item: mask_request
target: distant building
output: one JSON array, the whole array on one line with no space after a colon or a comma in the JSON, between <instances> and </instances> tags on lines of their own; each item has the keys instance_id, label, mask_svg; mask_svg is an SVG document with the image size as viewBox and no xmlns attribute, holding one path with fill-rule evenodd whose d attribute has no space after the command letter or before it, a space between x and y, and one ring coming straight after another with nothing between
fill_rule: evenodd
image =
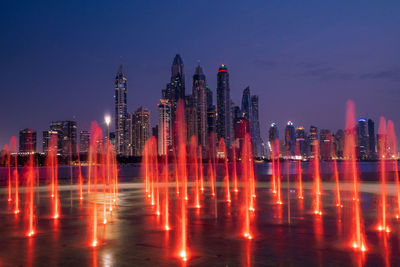
<instances>
[{"instance_id":1,"label":"distant building","mask_svg":"<svg viewBox=\"0 0 400 267\"><path fill-rule=\"evenodd\" d=\"M332 158L332 154L333 140L330 130L325 129L321 129L320 132L320 143L319 141L320 147L320 155L321 159L325 160L329 160Z\"/></svg>"},{"instance_id":2,"label":"distant building","mask_svg":"<svg viewBox=\"0 0 400 267\"><path fill-rule=\"evenodd\" d=\"M90 133L88 131L82 130L80 132L80 153L87 153L89 152L90 140Z\"/></svg>"},{"instance_id":3,"label":"distant building","mask_svg":"<svg viewBox=\"0 0 400 267\"><path fill-rule=\"evenodd\" d=\"M307 145L306 134L305 130L303 126L297 126L295 130L296 141L298 148L297 154L298 152L300 156L304 157L308 157L309 155Z\"/></svg>"},{"instance_id":4,"label":"distant building","mask_svg":"<svg viewBox=\"0 0 400 267\"><path fill-rule=\"evenodd\" d=\"M127 124L128 115L127 106L127 79L124 73L122 63L118 70L115 79L114 88L115 96L114 94L115 108L115 132L116 144L115 149L117 155L129 155L129 138L127 130L128 129Z\"/></svg>"},{"instance_id":5,"label":"distant building","mask_svg":"<svg viewBox=\"0 0 400 267\"><path fill-rule=\"evenodd\" d=\"M277 143L279 139L279 131L277 125L274 123L272 123L269 129L268 135L269 145L268 144L269 149L269 153L272 157L273 154L272 153L276 148Z\"/></svg>"},{"instance_id":6,"label":"distant building","mask_svg":"<svg viewBox=\"0 0 400 267\"><path fill-rule=\"evenodd\" d=\"M127 116L125 122L125 156L130 156L134 155L134 129L135 119L135 115L131 113L127 113Z\"/></svg>"},{"instance_id":7,"label":"distant building","mask_svg":"<svg viewBox=\"0 0 400 267\"><path fill-rule=\"evenodd\" d=\"M357 152L358 158L364 160L368 158L368 148L369 148L368 144L369 138L367 124L367 120L363 118L359 118L358 120L357 127Z\"/></svg>"},{"instance_id":8,"label":"distant building","mask_svg":"<svg viewBox=\"0 0 400 267\"><path fill-rule=\"evenodd\" d=\"M62 155L67 155L71 153L76 155L77 143L77 123L74 121L54 121L50 123L50 130L52 131L56 131L57 133L57 145L58 153Z\"/></svg>"},{"instance_id":9,"label":"distant building","mask_svg":"<svg viewBox=\"0 0 400 267\"><path fill-rule=\"evenodd\" d=\"M339 129L336 133L334 137L334 144L336 157L341 158L343 158L344 154L344 147L345 137L345 133L343 130Z\"/></svg>"},{"instance_id":10,"label":"distant building","mask_svg":"<svg viewBox=\"0 0 400 267\"><path fill-rule=\"evenodd\" d=\"M219 68L217 78L217 130L216 128L217 134L217 139L219 140L224 137L226 145L229 148L231 144L231 135L233 131L232 123L231 102L230 93L229 78L229 74L226 65L222 64Z\"/></svg>"},{"instance_id":11,"label":"distant building","mask_svg":"<svg viewBox=\"0 0 400 267\"><path fill-rule=\"evenodd\" d=\"M242 98L241 109L242 113L242 117L246 119L249 123L250 126L251 124L251 118L252 110L251 99L250 88L248 87L246 87L243 92Z\"/></svg>"},{"instance_id":12,"label":"distant building","mask_svg":"<svg viewBox=\"0 0 400 267\"><path fill-rule=\"evenodd\" d=\"M295 132L295 128L292 122L290 121L289 121L286 126L285 131L285 154L288 156L293 156L295 155L296 141Z\"/></svg>"},{"instance_id":13,"label":"distant building","mask_svg":"<svg viewBox=\"0 0 400 267\"><path fill-rule=\"evenodd\" d=\"M35 131L31 129L27 128L19 131L19 152L22 153L35 153L37 144L36 143L36 131Z\"/></svg>"},{"instance_id":14,"label":"distant building","mask_svg":"<svg viewBox=\"0 0 400 267\"><path fill-rule=\"evenodd\" d=\"M208 124L207 115L208 105L207 101L209 96L206 85L206 78L200 65L198 65L193 76L193 85L192 90L193 104L196 111L196 117L197 131L196 135L198 144L202 146L202 151L206 151L205 150L207 144L208 136L207 132L208 128L207 122Z\"/></svg>"},{"instance_id":15,"label":"distant building","mask_svg":"<svg viewBox=\"0 0 400 267\"><path fill-rule=\"evenodd\" d=\"M51 139L53 135L57 136L57 140L58 138L57 134L58 135L57 131L47 130L49 131L43 131L42 134L42 148L44 153L48 153Z\"/></svg>"},{"instance_id":16,"label":"distant building","mask_svg":"<svg viewBox=\"0 0 400 267\"><path fill-rule=\"evenodd\" d=\"M318 128L315 126L310 126L309 134L308 137L308 141L310 153L310 154L313 158L315 155L316 148L314 147L318 145Z\"/></svg>"},{"instance_id":17,"label":"distant building","mask_svg":"<svg viewBox=\"0 0 400 267\"><path fill-rule=\"evenodd\" d=\"M376 144L375 135L375 129L374 122L372 119L368 119L368 158L373 160L377 158Z\"/></svg>"},{"instance_id":18,"label":"distant building","mask_svg":"<svg viewBox=\"0 0 400 267\"><path fill-rule=\"evenodd\" d=\"M134 129L133 133L134 139L134 155L137 156L142 156L143 150L146 142L150 137L151 132L150 119L150 111L145 108L141 107L135 112L134 117L134 125L133 129Z\"/></svg>"},{"instance_id":19,"label":"distant building","mask_svg":"<svg viewBox=\"0 0 400 267\"><path fill-rule=\"evenodd\" d=\"M168 99L161 99L159 104L158 105L158 154L161 155L167 155L172 146L172 136L171 113L171 106Z\"/></svg>"},{"instance_id":20,"label":"distant building","mask_svg":"<svg viewBox=\"0 0 400 267\"><path fill-rule=\"evenodd\" d=\"M259 104L258 97L257 95L253 95L252 97L251 95L251 123L250 127L252 144L253 154L256 157L260 157L264 156L262 145L263 141L262 140L260 131L259 114Z\"/></svg>"},{"instance_id":21,"label":"distant building","mask_svg":"<svg viewBox=\"0 0 400 267\"><path fill-rule=\"evenodd\" d=\"M184 66L183 61L180 55L176 54L173 61L171 69L171 74L170 81L167 85L165 90L163 91L162 96L163 99L168 99L171 106L171 123L174 130L175 124L175 118L179 100L185 101L185 81ZM176 138L173 136L172 140L174 141Z\"/></svg>"},{"instance_id":22,"label":"distant building","mask_svg":"<svg viewBox=\"0 0 400 267\"><path fill-rule=\"evenodd\" d=\"M186 126L187 142L189 143L192 136L196 136L197 137L198 130L197 115L196 108L194 104L194 100L192 95L189 95L185 97L185 118Z\"/></svg>"}]
</instances>

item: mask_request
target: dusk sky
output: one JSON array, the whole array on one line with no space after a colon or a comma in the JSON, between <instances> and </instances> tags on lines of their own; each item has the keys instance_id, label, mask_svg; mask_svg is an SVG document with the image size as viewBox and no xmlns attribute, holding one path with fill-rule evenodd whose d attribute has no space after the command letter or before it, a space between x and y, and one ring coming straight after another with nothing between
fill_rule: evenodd
<instances>
[{"instance_id":1,"label":"dusk sky","mask_svg":"<svg viewBox=\"0 0 400 267\"><path fill-rule=\"evenodd\" d=\"M140 105L150 108L152 125L157 121L156 105L170 77L170 68L175 54L179 53L184 61L186 78L186 94L192 93L192 76L199 60L205 73L216 103L216 81L218 66L222 63L226 64L230 73L231 96L235 104L240 104L243 88L250 86L251 93L259 95L261 135L264 141L271 121L279 124L281 135L287 121L292 120L296 126L303 125L308 131L310 124L335 131L344 127L346 99L353 99L356 105L357 115L374 119L377 124L381 115L393 120L398 132L400 128L400 1L183 1L23 1L3 1L0 5L0 60L0 146L6 144L13 135L17 136L20 129L29 127L38 131L38 150L41 151L42 131L48 129L50 120L77 119L79 129L88 129L92 120L103 122L104 113L114 115L113 88L114 77L122 58L128 80L128 110L133 113Z\"/></svg>"}]
</instances>

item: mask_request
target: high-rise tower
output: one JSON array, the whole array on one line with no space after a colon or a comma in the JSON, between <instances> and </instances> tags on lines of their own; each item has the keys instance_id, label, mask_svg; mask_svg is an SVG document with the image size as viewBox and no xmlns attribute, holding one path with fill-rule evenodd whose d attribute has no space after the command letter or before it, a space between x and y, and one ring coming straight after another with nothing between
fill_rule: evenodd
<instances>
[{"instance_id":1,"label":"high-rise tower","mask_svg":"<svg viewBox=\"0 0 400 267\"><path fill-rule=\"evenodd\" d=\"M115 79L114 87L115 93L114 97L115 103L115 143L116 147L115 147L117 155L126 155L128 152L127 128L126 121L128 116L127 107L127 79L123 72L123 68L122 63L117 72Z\"/></svg>"},{"instance_id":2,"label":"high-rise tower","mask_svg":"<svg viewBox=\"0 0 400 267\"><path fill-rule=\"evenodd\" d=\"M177 107L178 102L181 98L184 102L185 96L185 84L184 65L181 57L178 53L174 58L171 70L171 77L170 81L167 85L164 97L169 100L171 106L172 116L173 122L175 118L175 114Z\"/></svg>"},{"instance_id":3,"label":"high-rise tower","mask_svg":"<svg viewBox=\"0 0 400 267\"><path fill-rule=\"evenodd\" d=\"M228 148L231 144L231 139L233 128L232 130L231 102L230 95L229 78L229 74L226 65L222 64L219 68L217 78L217 136L218 140L223 137Z\"/></svg>"},{"instance_id":4,"label":"high-rise tower","mask_svg":"<svg viewBox=\"0 0 400 267\"><path fill-rule=\"evenodd\" d=\"M193 103L196 110L197 136L198 143L202 146L202 151L206 151L205 150L207 143L208 129L207 124L207 107L208 103L207 99L208 93L206 86L206 78L200 65L198 65L193 76L193 86L192 90Z\"/></svg>"}]
</instances>

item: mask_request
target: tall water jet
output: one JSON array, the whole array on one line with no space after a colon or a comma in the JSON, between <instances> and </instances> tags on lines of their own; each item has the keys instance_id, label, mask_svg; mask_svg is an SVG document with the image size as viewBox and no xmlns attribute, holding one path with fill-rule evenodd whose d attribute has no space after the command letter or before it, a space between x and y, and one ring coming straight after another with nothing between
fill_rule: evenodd
<instances>
[{"instance_id":1,"label":"tall water jet","mask_svg":"<svg viewBox=\"0 0 400 267\"><path fill-rule=\"evenodd\" d=\"M390 232L390 228L387 222L387 213L386 184L386 172L385 168L387 152L387 142L386 121L384 117L380 117L380 123L378 131L378 150L380 171L381 189L380 210L378 210L378 216L379 220L377 230L380 231Z\"/></svg>"},{"instance_id":2,"label":"tall water jet","mask_svg":"<svg viewBox=\"0 0 400 267\"><path fill-rule=\"evenodd\" d=\"M249 239L253 239L253 234L251 225L251 221L252 217L251 214L253 194L252 189L252 182L251 169L253 168L251 148L250 137L247 132L244 137L244 141L243 143L241 156L242 164L242 182L243 186L242 203L243 203L241 209L243 226L242 227L242 231L244 238Z\"/></svg>"},{"instance_id":3,"label":"tall water jet","mask_svg":"<svg viewBox=\"0 0 400 267\"><path fill-rule=\"evenodd\" d=\"M98 226L97 203L97 196L98 186L97 186L99 171L100 155L101 149L102 133L101 129L96 122L92 122L91 125L90 137L89 158L89 167L88 165L89 170L93 175L93 190L90 191L91 196L92 206L90 210L90 221L91 239L91 243L90 243L92 247L96 247L98 244Z\"/></svg>"},{"instance_id":4,"label":"tall water jet","mask_svg":"<svg viewBox=\"0 0 400 267\"><path fill-rule=\"evenodd\" d=\"M204 192L204 173L203 158L202 147L200 144L198 147L199 160L199 164L200 186L200 191L203 192Z\"/></svg>"},{"instance_id":5,"label":"tall water jet","mask_svg":"<svg viewBox=\"0 0 400 267\"><path fill-rule=\"evenodd\" d=\"M200 192L199 173L198 159L197 146L197 140L195 136L192 136L190 140L190 153L191 159L192 173L194 173L195 185L194 192L195 190L195 196L194 200L196 208L200 208Z\"/></svg>"},{"instance_id":6,"label":"tall water jet","mask_svg":"<svg viewBox=\"0 0 400 267\"><path fill-rule=\"evenodd\" d=\"M271 177L271 183L272 193L275 194L277 193L276 184L276 170L275 147L275 142L273 141L271 145L271 171L272 169Z\"/></svg>"},{"instance_id":7,"label":"tall water jet","mask_svg":"<svg viewBox=\"0 0 400 267\"><path fill-rule=\"evenodd\" d=\"M281 197L281 175L280 158L279 141L277 138L274 142L275 149L273 150L274 152L274 156L276 164L275 163L276 171L275 179L276 185L276 203L280 205L283 204Z\"/></svg>"},{"instance_id":8,"label":"tall water jet","mask_svg":"<svg viewBox=\"0 0 400 267\"><path fill-rule=\"evenodd\" d=\"M336 157L334 157L333 162L333 171L335 179L335 183L336 187L335 188L336 202L336 206L339 207L343 207L341 200L340 190L339 173L338 168L337 161Z\"/></svg>"},{"instance_id":9,"label":"tall water jet","mask_svg":"<svg viewBox=\"0 0 400 267\"><path fill-rule=\"evenodd\" d=\"M145 188L145 194L147 198L150 198L150 190L149 163L149 144L151 140L152 139L148 139L145 144L143 152L142 163L143 168L144 166L144 170Z\"/></svg>"},{"instance_id":10,"label":"tall water jet","mask_svg":"<svg viewBox=\"0 0 400 267\"><path fill-rule=\"evenodd\" d=\"M54 219L58 219L60 215L60 203L58 189L58 171L57 148L57 137L56 135L52 135L49 143L49 147L47 155L47 170L48 174L51 178L51 192L52 214L52 218Z\"/></svg>"},{"instance_id":11,"label":"tall water jet","mask_svg":"<svg viewBox=\"0 0 400 267\"><path fill-rule=\"evenodd\" d=\"M26 178L27 189L26 198L26 212L25 216L26 220L25 221L27 228L27 237L31 237L36 234L34 233L36 232L35 227L35 207L34 202L35 188L35 184L36 178L35 180L34 162L33 155L31 152L28 159L28 162L26 168L26 174L25 172Z\"/></svg>"},{"instance_id":12,"label":"tall water jet","mask_svg":"<svg viewBox=\"0 0 400 267\"><path fill-rule=\"evenodd\" d=\"M391 161L392 159L395 178L396 192L396 201L397 211L395 216L397 220L398 219L400 218L400 193L399 172L398 166L397 151L397 142L396 133L395 133L393 121L389 120L387 130L388 134L387 139L387 146L391 148L392 156Z\"/></svg>"},{"instance_id":13,"label":"tall water jet","mask_svg":"<svg viewBox=\"0 0 400 267\"><path fill-rule=\"evenodd\" d=\"M225 141L224 140L222 137L219 142L218 147L219 153L221 153L221 159L223 153L224 173L224 180L225 196L226 200L228 203L231 202L230 186L229 177L228 158Z\"/></svg>"},{"instance_id":14,"label":"tall water jet","mask_svg":"<svg viewBox=\"0 0 400 267\"><path fill-rule=\"evenodd\" d=\"M76 148L77 153L77 157L78 173L79 192L79 196L80 200L83 200L83 180L81 164L80 155L78 148L78 145Z\"/></svg>"},{"instance_id":15,"label":"tall water jet","mask_svg":"<svg viewBox=\"0 0 400 267\"><path fill-rule=\"evenodd\" d=\"M6 144L3 149L2 157L4 161L4 163L7 169L7 186L8 196L7 201L10 202L12 201L12 193L11 170L11 158L9 148L7 144Z\"/></svg>"},{"instance_id":16,"label":"tall water jet","mask_svg":"<svg viewBox=\"0 0 400 267\"><path fill-rule=\"evenodd\" d=\"M158 165L157 146L157 141L154 135L151 139L151 149L153 172L153 188L154 186L154 182L156 187L155 190L156 210L156 215L160 216L161 214L160 195L159 182L159 169Z\"/></svg>"},{"instance_id":17,"label":"tall water jet","mask_svg":"<svg viewBox=\"0 0 400 267\"><path fill-rule=\"evenodd\" d=\"M168 162L168 157L167 153L164 157L164 166L163 170L164 178L164 228L166 231L170 230L169 221L169 181Z\"/></svg>"},{"instance_id":18,"label":"tall water jet","mask_svg":"<svg viewBox=\"0 0 400 267\"><path fill-rule=\"evenodd\" d=\"M18 214L20 211L19 204L20 206L19 193L19 178L17 157L16 138L14 137L12 137L10 141L10 147L9 145L10 150L11 151L9 152L14 154L14 166L13 170L14 184L15 188L14 189L14 214Z\"/></svg>"},{"instance_id":19,"label":"tall water jet","mask_svg":"<svg viewBox=\"0 0 400 267\"><path fill-rule=\"evenodd\" d=\"M313 149L314 158L313 159L313 168L314 172L313 177L314 175L313 190L313 210L314 214L318 215L322 215L322 211L321 194L322 194L321 189L320 165L319 150L319 145L318 140L314 140Z\"/></svg>"},{"instance_id":20,"label":"tall water jet","mask_svg":"<svg viewBox=\"0 0 400 267\"><path fill-rule=\"evenodd\" d=\"M187 192L187 166L186 159L187 155L186 150L186 125L184 115L184 105L182 100L179 100L176 115L177 148L178 156L179 160L178 161L179 168L178 169L178 173L182 195L181 193L180 198L180 207L178 216L180 225L178 232L177 230L178 235L179 235L177 239L179 243L178 246L179 256L183 261L187 261L189 259L189 255L187 247L187 201L188 197Z\"/></svg>"},{"instance_id":21,"label":"tall water jet","mask_svg":"<svg viewBox=\"0 0 400 267\"><path fill-rule=\"evenodd\" d=\"M352 199L350 207L350 220L347 224L349 227L350 242L352 248L357 251L363 252L367 251L367 247L365 239L364 227L362 219L362 215L359 196L359 179L356 158L356 153L355 112L355 107L353 102L350 99L347 103L346 120L345 141L344 156L345 162L344 160L345 179L351 181L352 185Z\"/></svg>"},{"instance_id":22,"label":"tall water jet","mask_svg":"<svg viewBox=\"0 0 400 267\"><path fill-rule=\"evenodd\" d=\"M233 190L235 193L239 192L238 180L237 169L237 165L236 148L234 144L232 147L232 161L233 171L232 169L233 175Z\"/></svg>"},{"instance_id":23,"label":"tall water jet","mask_svg":"<svg viewBox=\"0 0 400 267\"><path fill-rule=\"evenodd\" d=\"M297 163L297 169L298 175L297 173L298 187L298 196L297 194L298 199L302 199L304 198L303 193L302 175L303 174L302 165L301 155L299 146L299 142L296 142L296 153L299 157L299 159Z\"/></svg>"},{"instance_id":24,"label":"tall water jet","mask_svg":"<svg viewBox=\"0 0 400 267\"><path fill-rule=\"evenodd\" d=\"M211 192L212 197L216 197L216 163L216 155L215 150L216 146L215 142L216 138L214 132L209 133L209 148L208 152L209 158L208 170L209 176L209 181Z\"/></svg>"}]
</instances>

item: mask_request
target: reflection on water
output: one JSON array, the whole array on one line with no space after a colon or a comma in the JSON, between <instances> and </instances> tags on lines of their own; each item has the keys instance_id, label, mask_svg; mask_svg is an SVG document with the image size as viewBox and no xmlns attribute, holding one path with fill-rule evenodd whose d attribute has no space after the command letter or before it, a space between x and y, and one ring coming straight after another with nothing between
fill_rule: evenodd
<instances>
[{"instance_id":1,"label":"reflection on water","mask_svg":"<svg viewBox=\"0 0 400 267\"><path fill-rule=\"evenodd\" d=\"M200 209L190 205L188 212L189 219L188 230L188 244L191 256L189 263L183 263L176 259L176 229L177 219L174 213L170 213L170 231L163 230L163 217L155 215L154 207L145 203L143 192L137 188L121 191L119 207L110 214L108 223L99 227L99 234L100 245L94 249L88 246L87 211L89 199L80 200L78 194L74 191L72 208L70 205L70 191L61 192L62 210L63 216L57 220L50 219L51 204L46 192L39 193L40 200L37 205L37 235L32 238L23 237L24 225L21 216L12 215L7 202L0 203L0 209L6 210L0 216L0 232L3 242L0 242L0 258L9 265L18 266L38 266L43 262L56 266L62 263L79 266L86 262L91 266L116 266L127 262L140 266L181 265L212 266L217 264L233 266L239 263L244 266L256 266L260 264L275 265L313 265L340 264L393 266L400 262L399 253L400 241L398 225L393 224L393 230L389 235L366 229L367 239L370 249L364 256L346 248L346 225L343 220L346 210L335 207L335 194L327 190L323 196L324 214L319 216L312 214L312 192L305 190L303 199L298 199L296 193L290 193L291 211L291 223L288 225L287 204L277 205L271 192L264 189L258 189L256 201L257 211L254 217L255 238L247 241L241 237L241 218L239 217L241 204L241 192L233 193L230 205L224 200L224 190L218 190L218 196L212 198L207 187L202 196ZM376 196L362 193L364 221L367 226L376 221ZM170 209L172 212L177 204L175 194L171 189ZM282 190L284 199L287 199L287 190ZM98 205L101 210L103 205Z\"/></svg>"}]
</instances>

